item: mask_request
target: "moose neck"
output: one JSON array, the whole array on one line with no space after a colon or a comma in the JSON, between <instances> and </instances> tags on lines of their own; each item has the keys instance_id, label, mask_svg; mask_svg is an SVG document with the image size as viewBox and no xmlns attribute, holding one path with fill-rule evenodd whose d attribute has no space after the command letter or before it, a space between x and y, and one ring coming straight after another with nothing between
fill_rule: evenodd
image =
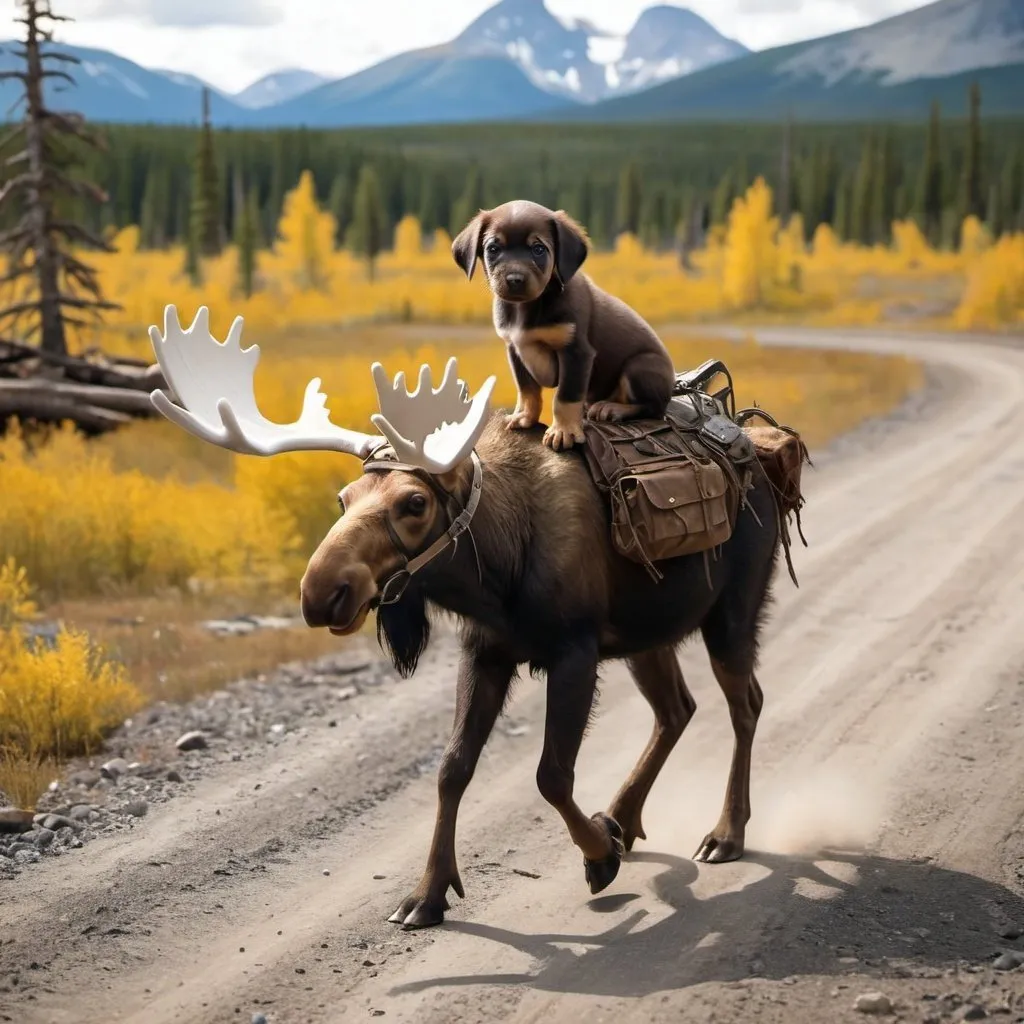
<instances>
[{"instance_id":1,"label":"moose neck","mask_svg":"<svg viewBox=\"0 0 1024 1024\"><path fill-rule=\"evenodd\" d=\"M426 601L456 615L496 629L506 622L509 602L519 580L529 542L528 517L523 515L522 502L515 497L524 493L517 480L524 468L508 455L510 437L506 434L499 445L483 445L478 454L482 464L482 488L478 506L467 531L461 535L454 553L443 553L423 574L419 585ZM468 460L459 469L457 491L463 508L468 498L474 469Z\"/></svg>"}]
</instances>

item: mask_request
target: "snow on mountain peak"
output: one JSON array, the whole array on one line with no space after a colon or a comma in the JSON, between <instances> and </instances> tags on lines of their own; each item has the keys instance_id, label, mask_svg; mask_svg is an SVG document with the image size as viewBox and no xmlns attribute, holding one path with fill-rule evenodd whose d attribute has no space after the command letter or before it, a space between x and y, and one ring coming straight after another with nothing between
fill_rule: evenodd
<instances>
[{"instance_id":1,"label":"snow on mountain peak","mask_svg":"<svg viewBox=\"0 0 1024 1024\"><path fill-rule=\"evenodd\" d=\"M629 33L623 36L604 31L587 18L558 18L547 9L544 0L501 0L471 23L452 45L459 53L499 55L512 59L537 86L551 92L567 94L585 102L595 102L615 94L645 87L749 52L742 45L721 35L709 24L690 10L665 4L644 10Z\"/></svg>"}]
</instances>

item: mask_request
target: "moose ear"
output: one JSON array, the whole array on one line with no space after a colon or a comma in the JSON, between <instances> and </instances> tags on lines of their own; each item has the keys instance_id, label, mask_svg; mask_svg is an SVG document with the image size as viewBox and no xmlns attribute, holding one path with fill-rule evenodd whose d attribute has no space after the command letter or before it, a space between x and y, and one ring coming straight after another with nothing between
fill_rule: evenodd
<instances>
[{"instance_id":1,"label":"moose ear","mask_svg":"<svg viewBox=\"0 0 1024 1024\"><path fill-rule=\"evenodd\" d=\"M482 255L481 244L481 239L489 221L488 211L480 211L466 226L452 242L452 252L455 262L464 272L468 279L472 279L477 259Z\"/></svg>"},{"instance_id":2,"label":"moose ear","mask_svg":"<svg viewBox=\"0 0 1024 1024\"><path fill-rule=\"evenodd\" d=\"M583 264L588 254L588 239L585 229L570 217L565 211L560 210L555 212L552 222L552 230L555 247L555 270L563 289Z\"/></svg>"}]
</instances>

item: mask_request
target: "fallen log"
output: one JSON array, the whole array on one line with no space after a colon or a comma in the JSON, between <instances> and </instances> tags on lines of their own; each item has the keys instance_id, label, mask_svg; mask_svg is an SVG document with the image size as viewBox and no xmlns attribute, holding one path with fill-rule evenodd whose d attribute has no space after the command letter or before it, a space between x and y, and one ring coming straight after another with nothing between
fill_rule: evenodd
<instances>
[{"instance_id":1,"label":"fallen log","mask_svg":"<svg viewBox=\"0 0 1024 1024\"><path fill-rule=\"evenodd\" d=\"M37 378L26 380L0 380L0 424L13 416L21 420L42 423L72 422L90 434L105 432L127 424L133 418L157 416L148 394L135 389L78 384Z\"/></svg>"},{"instance_id":2,"label":"fallen log","mask_svg":"<svg viewBox=\"0 0 1024 1024\"><path fill-rule=\"evenodd\" d=\"M64 378L81 383L133 389L147 392L167 386L159 365L132 358L110 359L102 355L98 360L40 352L37 348L7 339L0 339L0 377L12 376L23 378L34 377L47 367L61 372Z\"/></svg>"}]
</instances>

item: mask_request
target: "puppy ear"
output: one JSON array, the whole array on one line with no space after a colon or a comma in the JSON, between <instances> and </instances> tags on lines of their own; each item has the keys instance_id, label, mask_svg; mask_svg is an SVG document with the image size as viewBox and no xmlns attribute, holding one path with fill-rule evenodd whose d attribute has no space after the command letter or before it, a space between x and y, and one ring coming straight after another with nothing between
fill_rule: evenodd
<instances>
[{"instance_id":1,"label":"puppy ear","mask_svg":"<svg viewBox=\"0 0 1024 1024\"><path fill-rule=\"evenodd\" d=\"M564 288L582 265L587 257L589 240L584 228L575 221L563 210L557 210L551 222L555 248L555 272Z\"/></svg>"},{"instance_id":2,"label":"puppy ear","mask_svg":"<svg viewBox=\"0 0 1024 1024\"><path fill-rule=\"evenodd\" d=\"M451 248L455 262L464 272L468 279L472 279L477 260L482 256L481 239L489 221L489 211L480 211L453 240Z\"/></svg>"}]
</instances>

